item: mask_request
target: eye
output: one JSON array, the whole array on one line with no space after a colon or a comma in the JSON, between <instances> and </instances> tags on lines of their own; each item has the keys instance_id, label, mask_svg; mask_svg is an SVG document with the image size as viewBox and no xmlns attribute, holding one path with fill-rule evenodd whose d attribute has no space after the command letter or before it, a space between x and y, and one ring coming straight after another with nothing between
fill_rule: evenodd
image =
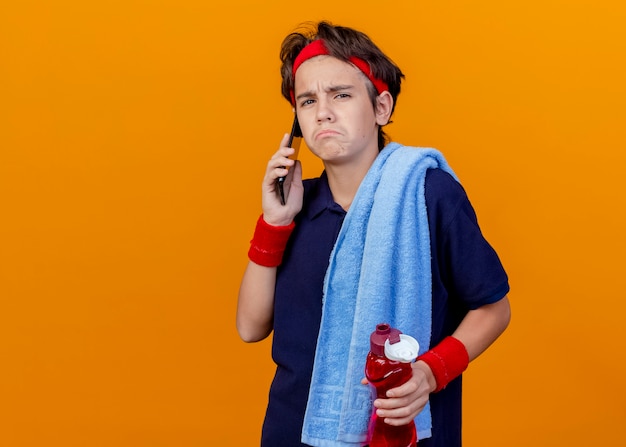
<instances>
[{"instance_id":1,"label":"eye","mask_svg":"<svg viewBox=\"0 0 626 447\"><path fill-rule=\"evenodd\" d=\"M303 107L314 103L314 100L310 99L304 99L300 104L301 107Z\"/></svg>"},{"instance_id":2,"label":"eye","mask_svg":"<svg viewBox=\"0 0 626 447\"><path fill-rule=\"evenodd\" d=\"M347 93L338 93L335 97L335 99L343 99L351 97L351 95Z\"/></svg>"}]
</instances>

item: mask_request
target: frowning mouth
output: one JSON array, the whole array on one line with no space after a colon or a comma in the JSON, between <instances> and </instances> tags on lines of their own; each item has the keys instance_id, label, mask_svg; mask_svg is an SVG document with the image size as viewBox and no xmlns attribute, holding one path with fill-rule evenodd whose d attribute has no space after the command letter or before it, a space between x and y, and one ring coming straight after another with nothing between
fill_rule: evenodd
<instances>
[{"instance_id":1,"label":"frowning mouth","mask_svg":"<svg viewBox=\"0 0 626 447\"><path fill-rule=\"evenodd\" d=\"M337 135L340 133L336 131L331 129L323 129L316 133L315 138L316 140Z\"/></svg>"}]
</instances>

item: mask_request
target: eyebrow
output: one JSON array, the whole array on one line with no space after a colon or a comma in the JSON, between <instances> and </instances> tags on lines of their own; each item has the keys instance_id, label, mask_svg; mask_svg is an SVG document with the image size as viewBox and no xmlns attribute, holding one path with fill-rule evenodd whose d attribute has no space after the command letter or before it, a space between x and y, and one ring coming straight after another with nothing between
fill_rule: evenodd
<instances>
[{"instance_id":1,"label":"eyebrow","mask_svg":"<svg viewBox=\"0 0 626 447\"><path fill-rule=\"evenodd\" d=\"M354 89L354 85L349 84L345 84L343 85L339 85L331 86L325 89L326 94L327 93L333 93L338 91L342 91ZM306 91L296 96L297 101L298 100L309 97L315 96L314 92L312 91Z\"/></svg>"}]
</instances>

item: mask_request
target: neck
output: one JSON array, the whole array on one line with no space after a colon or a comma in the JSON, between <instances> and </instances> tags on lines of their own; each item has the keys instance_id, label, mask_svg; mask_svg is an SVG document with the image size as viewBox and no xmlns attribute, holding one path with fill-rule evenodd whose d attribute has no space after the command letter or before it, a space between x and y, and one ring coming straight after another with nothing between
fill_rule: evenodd
<instances>
[{"instance_id":1,"label":"neck","mask_svg":"<svg viewBox=\"0 0 626 447\"><path fill-rule=\"evenodd\" d=\"M377 153L372 157L359 164L352 163L340 164L325 164L325 168L328 178L329 185L334 201L341 206L344 210L348 210L361 183L375 159L377 155Z\"/></svg>"}]
</instances>

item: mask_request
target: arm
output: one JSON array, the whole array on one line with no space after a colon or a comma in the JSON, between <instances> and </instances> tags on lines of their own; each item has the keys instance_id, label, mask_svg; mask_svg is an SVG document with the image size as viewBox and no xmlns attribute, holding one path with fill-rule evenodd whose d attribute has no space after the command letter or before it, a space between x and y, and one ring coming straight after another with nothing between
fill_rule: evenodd
<instances>
[{"instance_id":1,"label":"arm","mask_svg":"<svg viewBox=\"0 0 626 447\"><path fill-rule=\"evenodd\" d=\"M509 324L511 315L510 306L507 296L495 303L483 306L469 312L465 317L453 335L463 343L468 351L470 362L476 358L483 352L502 334Z\"/></svg>"},{"instance_id":2,"label":"arm","mask_svg":"<svg viewBox=\"0 0 626 447\"><path fill-rule=\"evenodd\" d=\"M281 146L268 163L262 187L263 220L271 226L282 227L290 224L302 207L303 193L300 164L288 158L295 150L286 146L290 135L286 134L281 142ZM264 339L271 333L273 324L273 314L274 294L276 279L276 266L262 266L250 260L243 276L239 291L236 318L236 324L240 337L247 342L255 342ZM285 206L280 203L276 190L276 178L288 174L284 166L293 167L293 175L291 179L290 192Z\"/></svg>"},{"instance_id":3,"label":"arm","mask_svg":"<svg viewBox=\"0 0 626 447\"><path fill-rule=\"evenodd\" d=\"M391 425L405 425L415 418L422 410L427 403L430 393L436 389L436 384L434 376L428 365L422 361L418 361L413 364L413 376L411 380L399 387L388 391L388 399L377 399L374 403L379 417L383 417ZM477 309L469 311L455 332L453 336L462 342L468 353L471 362L488 348L502 333L508 325L510 320L510 304L506 296L496 303L485 305Z\"/></svg>"},{"instance_id":4,"label":"arm","mask_svg":"<svg viewBox=\"0 0 626 447\"><path fill-rule=\"evenodd\" d=\"M265 267L249 261L243 276L239 292L236 319L236 324L240 337L246 342L254 342L262 340L272 332L273 318L274 290L276 279L276 267Z\"/></svg>"}]
</instances>

